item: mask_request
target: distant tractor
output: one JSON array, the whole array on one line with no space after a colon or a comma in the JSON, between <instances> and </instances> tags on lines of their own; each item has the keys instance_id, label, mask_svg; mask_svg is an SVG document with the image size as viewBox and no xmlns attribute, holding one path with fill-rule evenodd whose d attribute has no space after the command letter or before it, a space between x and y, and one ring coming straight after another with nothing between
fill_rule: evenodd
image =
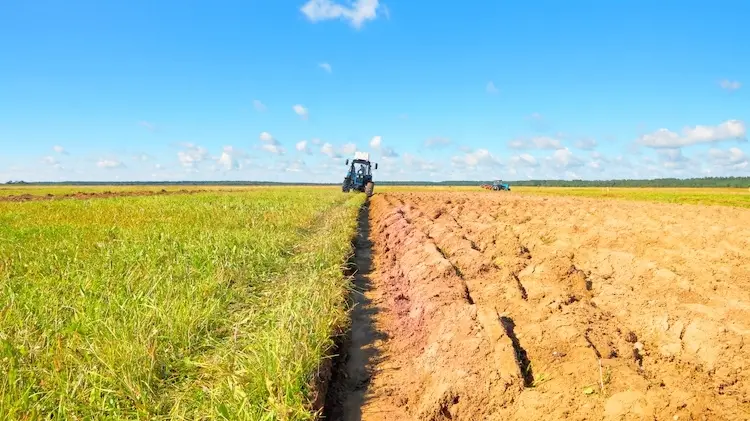
<instances>
[{"instance_id":1,"label":"distant tractor","mask_svg":"<svg viewBox=\"0 0 750 421\"><path fill-rule=\"evenodd\" d=\"M489 184L483 184L481 187L485 189L497 191L500 190L506 191L510 191L511 189L509 185L510 184L504 183L500 180L495 180L491 185Z\"/></svg>"},{"instance_id":2,"label":"distant tractor","mask_svg":"<svg viewBox=\"0 0 750 421\"><path fill-rule=\"evenodd\" d=\"M364 192L368 197L372 196L374 188L374 183L372 180L372 165L369 158L369 153L363 152L355 152L355 157L351 162L347 159L345 164L349 166L349 170L342 184L342 191L345 192L353 191ZM378 169L378 164L374 163L374 169Z\"/></svg>"}]
</instances>

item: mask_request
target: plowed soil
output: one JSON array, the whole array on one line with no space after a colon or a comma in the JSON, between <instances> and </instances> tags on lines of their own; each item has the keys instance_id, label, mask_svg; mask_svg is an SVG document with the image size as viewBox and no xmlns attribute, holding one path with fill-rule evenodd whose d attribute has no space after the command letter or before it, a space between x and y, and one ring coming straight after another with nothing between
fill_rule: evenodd
<instances>
[{"instance_id":1,"label":"plowed soil","mask_svg":"<svg viewBox=\"0 0 750 421\"><path fill-rule=\"evenodd\" d=\"M527 197L505 192L450 193L380 193L371 199L369 225L373 264L361 302L367 318L355 317L353 332L370 332L354 339L349 377L334 418L376 420L750 420L750 211L741 209L570 198Z\"/></svg>"}]
</instances>

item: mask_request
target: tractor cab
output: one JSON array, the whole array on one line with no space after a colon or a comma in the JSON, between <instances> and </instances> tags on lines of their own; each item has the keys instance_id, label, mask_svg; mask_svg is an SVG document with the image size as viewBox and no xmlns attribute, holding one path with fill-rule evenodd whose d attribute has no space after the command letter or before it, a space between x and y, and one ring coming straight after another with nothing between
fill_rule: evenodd
<instances>
[{"instance_id":1,"label":"tractor cab","mask_svg":"<svg viewBox=\"0 0 750 421\"><path fill-rule=\"evenodd\" d=\"M369 161L358 159L354 159L356 160L352 160L351 165L350 172L353 176L352 178L355 184L364 184L366 178L372 176L371 167Z\"/></svg>"}]
</instances>

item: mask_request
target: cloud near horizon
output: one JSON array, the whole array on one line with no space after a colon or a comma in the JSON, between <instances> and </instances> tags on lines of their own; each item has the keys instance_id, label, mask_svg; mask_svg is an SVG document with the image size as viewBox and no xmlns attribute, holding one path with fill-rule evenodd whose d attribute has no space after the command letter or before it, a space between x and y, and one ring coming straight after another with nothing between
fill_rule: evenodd
<instances>
[{"instance_id":1,"label":"cloud near horizon","mask_svg":"<svg viewBox=\"0 0 750 421\"><path fill-rule=\"evenodd\" d=\"M562 144L560 148L554 148L545 141L533 146L551 146L547 148L531 148L521 153L505 155L486 148L458 151L451 155L429 156L425 154L399 153L385 144L382 136L373 136L367 144L377 154L371 158L380 164L379 179L394 181L422 180L427 181L504 179L504 180L585 178L592 179L645 178L719 176L750 176L749 154L741 148L713 146L706 151L696 150L691 153L686 152L685 140L681 140L669 148L662 142L648 149L654 151L654 155L609 155L596 150L583 150ZM136 153L126 165L125 160L114 155L95 161L95 167L103 171L118 170L120 180L127 172L132 180L151 180L155 175L168 180L213 180L227 172L235 174L232 178L254 180L338 182L344 169L340 168L345 158L351 158L359 148L352 142L336 145L331 142L298 141L292 144L292 149L306 158L303 166L297 160L284 161L285 149L281 142L268 132L262 132L259 138L257 152L247 154L235 145L226 145L212 155L210 149L191 143L183 143L177 152L175 166L167 162L155 162L159 157L150 157L144 162ZM48 170L40 169L7 177L14 180L41 181L61 178L75 180L76 171L85 171L85 160L65 165L52 155L43 156L40 161ZM683 131L682 137L708 142L716 137L711 130L694 129ZM104 172L100 174L90 174L91 180L111 180ZM722 129L733 135L738 132L729 125ZM146 168L157 169L157 173L143 172ZM163 170L167 167L173 167L168 173ZM320 148L315 154L312 147ZM90 178L78 176L82 181Z\"/></svg>"},{"instance_id":2,"label":"cloud near horizon","mask_svg":"<svg viewBox=\"0 0 750 421\"><path fill-rule=\"evenodd\" d=\"M716 126L705 126L701 125L683 128L681 133L674 132L665 128L659 129L652 133L641 136L637 141L641 145L652 148L674 148L694 145L704 143L709 144L729 140L737 140L746 141L746 127L744 122L737 120L728 120Z\"/></svg>"}]
</instances>

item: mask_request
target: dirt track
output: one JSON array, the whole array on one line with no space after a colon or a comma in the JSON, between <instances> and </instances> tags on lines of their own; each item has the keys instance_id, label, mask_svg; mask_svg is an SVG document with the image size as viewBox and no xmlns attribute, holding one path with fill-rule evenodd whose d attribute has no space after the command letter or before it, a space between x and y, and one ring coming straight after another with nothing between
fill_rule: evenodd
<instances>
[{"instance_id":1,"label":"dirt track","mask_svg":"<svg viewBox=\"0 0 750 421\"><path fill-rule=\"evenodd\" d=\"M482 192L474 193L394 193L374 195L369 208L373 263L362 302L368 318L354 321L354 330L369 331L369 341L360 337L355 350L368 349L367 361L350 369L350 403L333 419L396 420L531 420L572 419L745 420L750 418L750 211L723 207L706 207L565 198L526 197L508 193ZM371 323L366 330L356 323Z\"/></svg>"}]
</instances>

